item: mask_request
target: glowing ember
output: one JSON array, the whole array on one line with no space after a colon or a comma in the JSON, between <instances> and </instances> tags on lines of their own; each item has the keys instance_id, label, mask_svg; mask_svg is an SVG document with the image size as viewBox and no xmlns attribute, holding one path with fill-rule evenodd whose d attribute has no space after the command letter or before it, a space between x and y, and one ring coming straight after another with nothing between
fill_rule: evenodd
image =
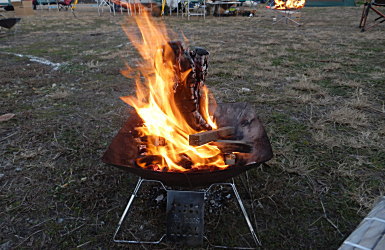
<instances>
[{"instance_id":1,"label":"glowing ember","mask_svg":"<svg viewBox=\"0 0 385 250\"><path fill-rule=\"evenodd\" d=\"M304 7L306 0L276 0L274 1L275 5L273 8L274 9L280 10L293 9L300 9Z\"/></svg>"},{"instance_id":2,"label":"glowing ember","mask_svg":"<svg viewBox=\"0 0 385 250\"><path fill-rule=\"evenodd\" d=\"M144 126L137 129L141 137L146 137L146 156L136 159L137 165L157 171L172 171L181 172L190 170L205 170L222 169L227 167L220 150L215 146L206 144L201 146L189 146L188 135L203 131L202 127L192 126L192 122L187 119L184 111L180 106L180 101L178 97L176 82L177 77L179 85L187 85L186 79L192 69L182 72L178 72L179 69L175 66L175 48L172 48L165 25L158 20L155 22L146 12L142 15L133 17L141 34L136 35L131 29L124 28L127 35L143 59L141 66L134 70L129 68L122 73L128 77L134 72L139 71L141 77L136 77L136 96L121 97L122 100L133 107L144 122ZM204 93L199 93L200 99L200 108L198 116L204 120L203 129L217 128L215 122L210 118L208 110L208 89L204 86L199 88Z\"/></svg>"}]
</instances>

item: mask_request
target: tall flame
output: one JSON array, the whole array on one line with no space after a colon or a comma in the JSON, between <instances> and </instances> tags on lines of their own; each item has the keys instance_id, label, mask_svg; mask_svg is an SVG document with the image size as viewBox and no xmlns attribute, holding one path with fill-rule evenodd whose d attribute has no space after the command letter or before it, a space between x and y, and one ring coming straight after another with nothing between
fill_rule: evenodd
<instances>
[{"instance_id":1,"label":"tall flame","mask_svg":"<svg viewBox=\"0 0 385 250\"><path fill-rule=\"evenodd\" d=\"M274 9L282 10L289 9L300 9L304 7L306 0L275 0L274 2L275 4Z\"/></svg>"},{"instance_id":2,"label":"tall flame","mask_svg":"<svg viewBox=\"0 0 385 250\"><path fill-rule=\"evenodd\" d=\"M138 51L143 60L142 64L137 69L140 73L135 77L136 81L136 97L133 96L121 97L122 100L133 107L144 122L144 126L137 128L140 135L150 138L162 138L166 141L165 145L160 145L153 139L148 139L146 147L148 155L159 156L156 161L152 161L152 169L160 171L171 171L182 172L192 169L207 169L226 168L223 158L219 149L215 146L206 144L201 146L190 146L188 138L189 134L193 134L198 132L189 125L177 107L174 97L175 74L173 62L172 58L164 58L173 52L168 43L170 41L166 27L162 22L155 23L147 13L143 13L142 15L133 17L136 24L141 34L137 34L127 27L122 27L132 43ZM205 100L202 115L211 127L216 128L215 122L210 118L208 110L208 89L204 86L202 96ZM123 74L130 76L135 70L128 66ZM187 159L189 163L188 170L183 164ZM146 168L148 164L137 162L140 166ZM187 76L190 71L182 72L182 76Z\"/></svg>"}]
</instances>

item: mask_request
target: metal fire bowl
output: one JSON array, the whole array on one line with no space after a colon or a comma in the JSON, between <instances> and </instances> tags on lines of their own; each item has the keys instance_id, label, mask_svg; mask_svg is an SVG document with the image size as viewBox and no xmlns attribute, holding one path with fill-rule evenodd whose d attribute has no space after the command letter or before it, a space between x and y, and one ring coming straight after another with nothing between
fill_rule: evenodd
<instances>
[{"instance_id":1,"label":"metal fire bowl","mask_svg":"<svg viewBox=\"0 0 385 250\"><path fill-rule=\"evenodd\" d=\"M134 128L142 125L142 121L134 111L124 125L113 139L112 142L102 157L103 162L113 165L146 179L158 180L169 186L194 187L211 185L209 184L223 182L230 178L234 177L271 159L273 155L271 145L264 128L253 108L249 103L224 103L217 105L214 114L218 127L231 126L235 128L236 133L233 139L245 141L250 143L254 146L251 153L241 153L237 154L237 160L235 165L230 166L224 170L209 171L185 172L160 172L141 168L135 164L135 160L138 156L138 145L134 138L137 133Z\"/></svg>"}]
</instances>

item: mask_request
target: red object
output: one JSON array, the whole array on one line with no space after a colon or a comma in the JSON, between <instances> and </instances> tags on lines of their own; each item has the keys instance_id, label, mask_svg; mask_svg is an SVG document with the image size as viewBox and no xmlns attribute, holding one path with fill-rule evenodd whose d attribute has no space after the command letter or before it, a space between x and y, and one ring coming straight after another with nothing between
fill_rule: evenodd
<instances>
[{"instance_id":1,"label":"red object","mask_svg":"<svg viewBox=\"0 0 385 250\"><path fill-rule=\"evenodd\" d=\"M379 8L374 8L377 7L385 7L385 0L373 0L365 3L360 22L359 28L361 28L361 32L363 32L372 28L384 22L385 22L385 12L381 12ZM371 9L374 13L378 15L370 24L367 24L367 19L370 11Z\"/></svg>"},{"instance_id":2,"label":"red object","mask_svg":"<svg viewBox=\"0 0 385 250\"><path fill-rule=\"evenodd\" d=\"M58 2L60 3L58 4L66 5L70 5L72 1L73 0L62 0Z\"/></svg>"}]
</instances>

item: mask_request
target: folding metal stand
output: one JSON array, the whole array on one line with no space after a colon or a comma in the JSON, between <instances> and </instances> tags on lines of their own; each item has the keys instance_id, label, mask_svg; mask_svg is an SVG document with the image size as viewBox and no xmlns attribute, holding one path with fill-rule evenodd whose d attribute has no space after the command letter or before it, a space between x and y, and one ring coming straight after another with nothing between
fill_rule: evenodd
<instances>
[{"instance_id":1,"label":"folding metal stand","mask_svg":"<svg viewBox=\"0 0 385 250\"><path fill-rule=\"evenodd\" d=\"M195 7L191 8L190 5L190 3L194 1L190 0L182 0L181 2L184 7L184 11L182 7L182 15L180 16L187 16L188 20L190 20L190 16L203 16L204 20L205 19L206 13L206 0L198 0L198 3L196 3Z\"/></svg>"},{"instance_id":2,"label":"folding metal stand","mask_svg":"<svg viewBox=\"0 0 385 250\"><path fill-rule=\"evenodd\" d=\"M204 210L203 206L204 202L204 196L215 186L230 186L237 200L248 227L256 246L262 246L256 234L248 216L247 212L239 195L233 179L231 183L215 183L211 185L203 191L179 191L167 189L165 185L161 182L156 180L150 180L139 178L136 186L119 221L118 225L113 237L113 241L117 243L142 244L159 244L166 238L176 240L181 240L189 244L194 245L201 244L203 239L205 239L211 247L221 248L244 249L255 249L248 247L230 247L226 246L212 245L207 237L203 235L203 227L204 221L203 216ZM164 190L167 191L167 233L162 235L160 239L156 241L126 240L116 238L132 204L140 189L143 182L159 183ZM177 232L181 228L190 232L181 234Z\"/></svg>"},{"instance_id":3,"label":"folding metal stand","mask_svg":"<svg viewBox=\"0 0 385 250\"><path fill-rule=\"evenodd\" d=\"M55 4L56 6L56 2L53 2L49 0L37 0L37 9L39 9L43 10L45 5L47 5L48 10L50 11L51 7L50 5Z\"/></svg>"},{"instance_id":4,"label":"folding metal stand","mask_svg":"<svg viewBox=\"0 0 385 250\"><path fill-rule=\"evenodd\" d=\"M380 12L379 9L375 8L376 7L385 7L385 0L371 0L366 2L365 2L360 22L359 28L361 28L361 32L363 32L372 28L380 24L385 22L385 13ZM367 25L367 21L370 10L374 11L378 16L372 21L370 25L369 24L367 28L364 27Z\"/></svg>"},{"instance_id":5,"label":"folding metal stand","mask_svg":"<svg viewBox=\"0 0 385 250\"><path fill-rule=\"evenodd\" d=\"M99 16L100 16L102 12L103 14L103 7L108 6L111 14L112 12L115 17L115 7L113 2L109 0L97 0L97 8Z\"/></svg>"},{"instance_id":6,"label":"folding metal stand","mask_svg":"<svg viewBox=\"0 0 385 250\"><path fill-rule=\"evenodd\" d=\"M301 18L301 14L299 10L288 10L290 9L284 10L279 10L271 9L274 10L277 14L278 18L276 18L275 23L275 24L280 22L282 21L286 23L287 24L288 22L292 22L297 25L300 26L303 24L299 21Z\"/></svg>"}]
</instances>

